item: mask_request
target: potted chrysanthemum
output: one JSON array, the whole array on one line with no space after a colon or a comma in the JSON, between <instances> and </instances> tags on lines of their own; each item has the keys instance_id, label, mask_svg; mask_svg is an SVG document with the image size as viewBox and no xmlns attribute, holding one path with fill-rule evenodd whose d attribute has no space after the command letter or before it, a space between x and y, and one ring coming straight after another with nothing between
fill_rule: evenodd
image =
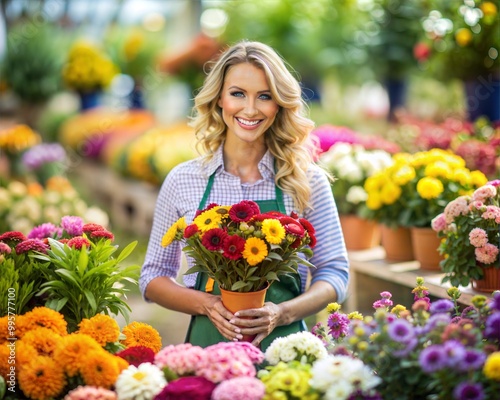
<instances>
[{"instance_id":1,"label":"potted chrysanthemum","mask_svg":"<svg viewBox=\"0 0 500 400\"><path fill-rule=\"evenodd\" d=\"M500 234L500 179L490 182L474 191L471 196L461 196L447 204L443 213L439 214L432 222L432 227L438 234L443 239L439 248L440 252L446 256L440 264L445 274L443 282L450 281L453 285L467 286L471 281L474 288L481 291L490 292L500 289L500 264L499 260Z\"/></svg>"}]
</instances>

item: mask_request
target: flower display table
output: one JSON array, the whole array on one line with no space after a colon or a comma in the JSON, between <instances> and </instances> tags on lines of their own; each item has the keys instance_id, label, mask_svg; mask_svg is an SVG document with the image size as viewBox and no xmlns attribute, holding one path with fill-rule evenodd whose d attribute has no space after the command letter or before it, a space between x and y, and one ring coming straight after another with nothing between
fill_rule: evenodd
<instances>
[{"instance_id":1,"label":"flower display table","mask_svg":"<svg viewBox=\"0 0 500 400\"><path fill-rule=\"evenodd\" d=\"M441 284L444 273L428 270L422 270L418 261L396 262L386 262L385 253L381 246L366 250L349 252L350 266L351 270L349 294L344 306L346 310L351 311L357 310L363 313L368 313L373 311L372 305L373 299L377 297L380 292L388 290L392 293L394 302L399 303L408 307L413 303L413 297L411 291L418 276L424 277L426 286L429 290L430 295L439 298L448 298L447 291L451 286L449 283ZM459 288L462 294L458 302L463 305L471 305L473 296L480 294L488 295L474 290L469 286Z\"/></svg>"}]
</instances>

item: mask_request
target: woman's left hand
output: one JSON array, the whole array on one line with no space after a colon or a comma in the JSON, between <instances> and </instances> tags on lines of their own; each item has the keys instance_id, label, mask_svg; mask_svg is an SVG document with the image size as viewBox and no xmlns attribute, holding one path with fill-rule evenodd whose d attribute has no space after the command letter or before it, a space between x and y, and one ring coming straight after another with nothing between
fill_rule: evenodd
<instances>
[{"instance_id":1,"label":"woman's left hand","mask_svg":"<svg viewBox=\"0 0 500 400\"><path fill-rule=\"evenodd\" d=\"M246 335L256 335L255 339L252 342L253 345L258 346L264 338L268 336L275 328L281 324L282 312L280 306L271 302L266 302L263 307L259 308L237 311L229 322L238 326L241 330L241 334Z\"/></svg>"}]
</instances>

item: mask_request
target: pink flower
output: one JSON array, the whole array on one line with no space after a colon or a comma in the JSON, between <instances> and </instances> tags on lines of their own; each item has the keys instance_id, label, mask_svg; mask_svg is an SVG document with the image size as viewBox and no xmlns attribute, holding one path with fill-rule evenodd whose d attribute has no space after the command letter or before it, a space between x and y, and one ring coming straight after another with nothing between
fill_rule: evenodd
<instances>
[{"instance_id":1,"label":"pink flower","mask_svg":"<svg viewBox=\"0 0 500 400\"><path fill-rule=\"evenodd\" d=\"M218 383L228 379L245 376L250 377L256 377L256 370L254 365L251 360L244 351L235 348L219 346L215 345L216 346L210 346L205 349L206 357L206 362L201 365L196 372L196 375L203 376L214 383Z\"/></svg>"},{"instance_id":2,"label":"pink flower","mask_svg":"<svg viewBox=\"0 0 500 400\"><path fill-rule=\"evenodd\" d=\"M259 364L263 362L265 358L265 355L260 349L248 342L220 342L220 343L210 346L210 348L225 348L234 349L245 352L248 357L250 358L251 362L255 364Z\"/></svg>"},{"instance_id":3,"label":"pink flower","mask_svg":"<svg viewBox=\"0 0 500 400\"><path fill-rule=\"evenodd\" d=\"M499 248L493 244L487 243L485 246L481 247L475 249L475 252L476 260L484 264L492 264L497 258L499 252Z\"/></svg>"},{"instance_id":4,"label":"pink flower","mask_svg":"<svg viewBox=\"0 0 500 400\"><path fill-rule=\"evenodd\" d=\"M487 206L486 209L481 216L484 219L488 219L495 220L500 219L500 207L494 206Z\"/></svg>"},{"instance_id":5,"label":"pink flower","mask_svg":"<svg viewBox=\"0 0 500 400\"><path fill-rule=\"evenodd\" d=\"M7 242L20 242L26 240L27 238L23 233L16 231L10 231L4 233L0 235L0 241Z\"/></svg>"},{"instance_id":6,"label":"pink flower","mask_svg":"<svg viewBox=\"0 0 500 400\"><path fill-rule=\"evenodd\" d=\"M39 239L26 239L26 240L18 244L15 248L16 254L21 254L26 253L30 251L34 251L44 253L46 254L49 247L49 246Z\"/></svg>"},{"instance_id":7,"label":"pink flower","mask_svg":"<svg viewBox=\"0 0 500 400\"><path fill-rule=\"evenodd\" d=\"M258 378L244 377L240 377L221 382L215 389L212 395L212 400L259 400L263 398L265 394L265 385Z\"/></svg>"},{"instance_id":8,"label":"pink flower","mask_svg":"<svg viewBox=\"0 0 500 400\"><path fill-rule=\"evenodd\" d=\"M199 368L199 366L205 362L206 357L204 349L198 346L194 346L189 343L182 343L182 344L166 346L155 355L154 363L162 369L166 367L173 371L175 373L180 376L192 374Z\"/></svg>"},{"instance_id":9,"label":"pink flower","mask_svg":"<svg viewBox=\"0 0 500 400\"><path fill-rule=\"evenodd\" d=\"M484 202L487 199L495 197L497 193L497 191L496 187L490 184L487 184L477 189L476 189L472 195L472 199Z\"/></svg>"},{"instance_id":10,"label":"pink flower","mask_svg":"<svg viewBox=\"0 0 500 400\"><path fill-rule=\"evenodd\" d=\"M197 376L191 376L187 377L183 377L170 382L165 386L161 392L154 397L154 400L210 400L212 393L216 387L215 383L208 380L203 377Z\"/></svg>"},{"instance_id":11,"label":"pink flower","mask_svg":"<svg viewBox=\"0 0 500 400\"><path fill-rule=\"evenodd\" d=\"M0 254L10 254L11 252L11 248L6 243L0 242Z\"/></svg>"},{"instance_id":12,"label":"pink flower","mask_svg":"<svg viewBox=\"0 0 500 400\"><path fill-rule=\"evenodd\" d=\"M91 386L78 386L77 388L70 391L64 398L64 400L116 400L117 398L116 393L110 390L105 389Z\"/></svg>"},{"instance_id":13,"label":"pink flower","mask_svg":"<svg viewBox=\"0 0 500 400\"><path fill-rule=\"evenodd\" d=\"M439 232L443 231L445 230L447 226L444 213L442 213L437 216L431 221L431 226L434 231Z\"/></svg>"},{"instance_id":14,"label":"pink flower","mask_svg":"<svg viewBox=\"0 0 500 400\"><path fill-rule=\"evenodd\" d=\"M469 196L461 196L447 204L444 210L445 219L448 224L454 221L454 218L460 215L468 215L468 210Z\"/></svg>"},{"instance_id":15,"label":"pink flower","mask_svg":"<svg viewBox=\"0 0 500 400\"><path fill-rule=\"evenodd\" d=\"M472 201L469 205L469 210L472 211L478 210L481 211L485 211L486 209L486 207L482 201L476 200L477 201Z\"/></svg>"},{"instance_id":16,"label":"pink flower","mask_svg":"<svg viewBox=\"0 0 500 400\"><path fill-rule=\"evenodd\" d=\"M71 236L78 236L82 235L83 231L83 219L77 216L64 216L61 220L61 227Z\"/></svg>"},{"instance_id":17,"label":"pink flower","mask_svg":"<svg viewBox=\"0 0 500 400\"><path fill-rule=\"evenodd\" d=\"M480 228L475 228L470 231L469 236L469 240L471 244L472 245L477 248L477 247L481 247L485 246L488 242L488 238L487 233L486 231Z\"/></svg>"}]
</instances>

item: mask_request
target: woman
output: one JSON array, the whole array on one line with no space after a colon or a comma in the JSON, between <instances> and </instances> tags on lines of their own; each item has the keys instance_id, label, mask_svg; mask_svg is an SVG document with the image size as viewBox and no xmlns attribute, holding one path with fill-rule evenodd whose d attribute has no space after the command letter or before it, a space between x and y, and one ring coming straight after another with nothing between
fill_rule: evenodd
<instances>
[{"instance_id":1,"label":"woman","mask_svg":"<svg viewBox=\"0 0 500 400\"><path fill-rule=\"evenodd\" d=\"M303 115L305 108L299 84L273 49L261 43L243 41L231 47L215 62L195 100L193 126L205 156L176 166L166 178L159 193L148 249L139 284L145 299L169 309L193 315L187 339L190 343L205 346L224 340L240 340L243 335L256 335L253 344L265 349L274 338L305 329L303 319L320 311L331 301L343 302L346 296L348 276L348 259L339 223L337 210L326 173L312 162L308 139L314 123ZM310 221L316 230L317 243L311 261L315 266L308 282L308 267L299 268L299 274L274 283L270 288L263 308L240 311L236 317L223 306L217 288L208 293L205 274L191 274L184 277L185 287L175 281L180 267L182 245L178 242L165 248L161 248L161 238L168 228L183 215L189 223L197 212L211 203L234 204L244 199L255 200L263 211L277 210L289 215L293 210Z\"/></svg>"}]
</instances>

